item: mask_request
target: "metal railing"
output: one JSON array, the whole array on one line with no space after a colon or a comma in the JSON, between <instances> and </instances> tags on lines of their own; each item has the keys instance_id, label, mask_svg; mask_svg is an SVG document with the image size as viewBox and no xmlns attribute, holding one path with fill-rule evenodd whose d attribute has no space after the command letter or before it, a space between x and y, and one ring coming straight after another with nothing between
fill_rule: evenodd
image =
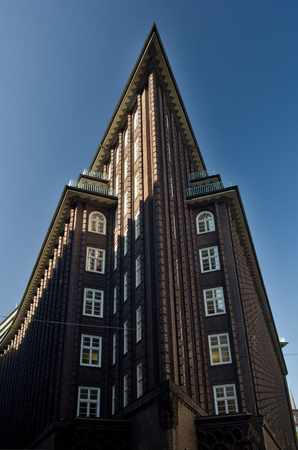
<instances>
[{"instance_id":1,"label":"metal railing","mask_svg":"<svg viewBox=\"0 0 298 450\"><path fill-rule=\"evenodd\" d=\"M116 190L104 186L93 184L78 180L70 180L69 184L67 184L71 187L75 187L77 188L86 190L101 194L113 196L116 196Z\"/></svg>"},{"instance_id":2,"label":"metal railing","mask_svg":"<svg viewBox=\"0 0 298 450\"><path fill-rule=\"evenodd\" d=\"M226 181L221 181L214 183L203 185L197 186L190 188L186 189L186 197L191 197L220 190L226 188L233 186L232 182L233 181L230 180Z\"/></svg>"},{"instance_id":3,"label":"metal railing","mask_svg":"<svg viewBox=\"0 0 298 450\"><path fill-rule=\"evenodd\" d=\"M190 181L200 178L204 178L206 177L215 175L215 170L203 170L205 171L193 172L195 173L190 173L189 176Z\"/></svg>"},{"instance_id":4,"label":"metal railing","mask_svg":"<svg viewBox=\"0 0 298 450\"><path fill-rule=\"evenodd\" d=\"M87 175L93 177L94 177L105 180L109 180L109 176L110 175L106 174L92 170L88 169L84 169L83 174L83 175Z\"/></svg>"}]
</instances>

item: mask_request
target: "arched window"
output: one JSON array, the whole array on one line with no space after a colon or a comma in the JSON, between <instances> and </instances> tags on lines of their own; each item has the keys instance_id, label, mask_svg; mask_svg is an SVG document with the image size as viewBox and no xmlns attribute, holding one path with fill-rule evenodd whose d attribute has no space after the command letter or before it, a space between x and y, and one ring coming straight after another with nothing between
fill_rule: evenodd
<instances>
[{"instance_id":1,"label":"arched window","mask_svg":"<svg viewBox=\"0 0 298 450\"><path fill-rule=\"evenodd\" d=\"M103 234L106 234L106 219L104 215L102 213L98 212L94 212L90 214L89 219L89 225L88 230L92 232Z\"/></svg>"},{"instance_id":2,"label":"arched window","mask_svg":"<svg viewBox=\"0 0 298 450\"><path fill-rule=\"evenodd\" d=\"M214 218L212 213L205 211L200 213L199 213L197 217L197 233L199 234L204 233L211 232L215 230Z\"/></svg>"}]
</instances>

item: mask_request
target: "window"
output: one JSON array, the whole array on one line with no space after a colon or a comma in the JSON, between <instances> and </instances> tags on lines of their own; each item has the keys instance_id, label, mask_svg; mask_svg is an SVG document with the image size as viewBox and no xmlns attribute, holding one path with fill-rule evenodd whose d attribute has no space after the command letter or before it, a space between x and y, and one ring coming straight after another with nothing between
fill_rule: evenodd
<instances>
[{"instance_id":1,"label":"window","mask_svg":"<svg viewBox=\"0 0 298 450\"><path fill-rule=\"evenodd\" d=\"M141 259L140 254L136 259L135 263L136 273L136 288L140 285L141 281Z\"/></svg>"},{"instance_id":2,"label":"window","mask_svg":"<svg viewBox=\"0 0 298 450\"><path fill-rule=\"evenodd\" d=\"M93 417L95 418L100 416L100 388L86 387L79 387L78 398L78 404L77 415L85 417Z\"/></svg>"},{"instance_id":3,"label":"window","mask_svg":"<svg viewBox=\"0 0 298 450\"><path fill-rule=\"evenodd\" d=\"M128 377L127 373L124 377L124 381L123 394L123 407L126 407L128 404Z\"/></svg>"},{"instance_id":4,"label":"window","mask_svg":"<svg viewBox=\"0 0 298 450\"><path fill-rule=\"evenodd\" d=\"M119 149L118 147L115 151L115 155L116 165L118 164L119 160Z\"/></svg>"},{"instance_id":5,"label":"window","mask_svg":"<svg viewBox=\"0 0 298 450\"><path fill-rule=\"evenodd\" d=\"M169 129L169 119L167 114L165 117L165 121L167 130Z\"/></svg>"},{"instance_id":6,"label":"window","mask_svg":"<svg viewBox=\"0 0 298 450\"><path fill-rule=\"evenodd\" d=\"M126 179L128 176L129 165L128 162L128 158L125 159L124 168L124 178Z\"/></svg>"},{"instance_id":7,"label":"window","mask_svg":"<svg viewBox=\"0 0 298 450\"><path fill-rule=\"evenodd\" d=\"M115 185L116 197L118 195L119 191L119 174L116 178L116 187Z\"/></svg>"},{"instance_id":8,"label":"window","mask_svg":"<svg viewBox=\"0 0 298 450\"><path fill-rule=\"evenodd\" d=\"M225 307L223 291L222 287L217 288L209 289L203 291L205 306L205 310L206 316L212 315L221 314L225 313Z\"/></svg>"},{"instance_id":9,"label":"window","mask_svg":"<svg viewBox=\"0 0 298 450\"><path fill-rule=\"evenodd\" d=\"M112 387L112 415L116 414L115 413L116 399L116 388L115 383Z\"/></svg>"},{"instance_id":10,"label":"window","mask_svg":"<svg viewBox=\"0 0 298 450\"><path fill-rule=\"evenodd\" d=\"M90 271L100 273L104 273L104 260L105 252L104 250L88 247L87 248L86 271Z\"/></svg>"},{"instance_id":11,"label":"window","mask_svg":"<svg viewBox=\"0 0 298 450\"><path fill-rule=\"evenodd\" d=\"M112 343L112 364L114 365L116 362L116 344L117 346L116 339L116 333L113 334Z\"/></svg>"},{"instance_id":12,"label":"window","mask_svg":"<svg viewBox=\"0 0 298 450\"><path fill-rule=\"evenodd\" d=\"M127 319L124 323L123 334L124 332L124 348L123 352L125 355L128 351L128 322Z\"/></svg>"},{"instance_id":13,"label":"window","mask_svg":"<svg viewBox=\"0 0 298 450\"><path fill-rule=\"evenodd\" d=\"M125 194L124 199L124 215L128 214L129 206L129 193L128 190Z\"/></svg>"},{"instance_id":14,"label":"window","mask_svg":"<svg viewBox=\"0 0 298 450\"><path fill-rule=\"evenodd\" d=\"M88 315L95 316L101 318L103 317L103 305L104 293L102 290L98 290L86 288L84 290L84 302L83 313L84 315Z\"/></svg>"},{"instance_id":15,"label":"window","mask_svg":"<svg viewBox=\"0 0 298 450\"><path fill-rule=\"evenodd\" d=\"M128 228L126 228L124 232L124 257L127 253L128 249Z\"/></svg>"},{"instance_id":16,"label":"window","mask_svg":"<svg viewBox=\"0 0 298 450\"><path fill-rule=\"evenodd\" d=\"M115 271L117 267L118 253L118 244L116 244L114 248L114 269Z\"/></svg>"},{"instance_id":17,"label":"window","mask_svg":"<svg viewBox=\"0 0 298 450\"><path fill-rule=\"evenodd\" d=\"M137 138L134 145L134 161L136 162L139 157L139 138Z\"/></svg>"},{"instance_id":18,"label":"window","mask_svg":"<svg viewBox=\"0 0 298 450\"><path fill-rule=\"evenodd\" d=\"M141 363L137 365L137 398L138 398L143 395L143 390L142 373L142 363Z\"/></svg>"},{"instance_id":19,"label":"window","mask_svg":"<svg viewBox=\"0 0 298 450\"><path fill-rule=\"evenodd\" d=\"M135 198L139 195L140 189L140 175L138 172L135 177Z\"/></svg>"},{"instance_id":20,"label":"window","mask_svg":"<svg viewBox=\"0 0 298 450\"><path fill-rule=\"evenodd\" d=\"M214 390L215 408L216 414L222 414L237 413L238 409L235 389L235 385L224 385L220 386L214 386Z\"/></svg>"},{"instance_id":21,"label":"window","mask_svg":"<svg viewBox=\"0 0 298 450\"><path fill-rule=\"evenodd\" d=\"M82 335L81 340L81 360L80 364L86 366L92 366L101 367L101 346L102 338L97 336Z\"/></svg>"},{"instance_id":22,"label":"window","mask_svg":"<svg viewBox=\"0 0 298 450\"><path fill-rule=\"evenodd\" d=\"M197 216L197 233L200 234L214 231L215 229L214 218L212 213L206 211L199 213Z\"/></svg>"},{"instance_id":23,"label":"window","mask_svg":"<svg viewBox=\"0 0 298 450\"><path fill-rule=\"evenodd\" d=\"M136 309L136 342L138 342L141 340L142 336L142 321L141 310L141 306Z\"/></svg>"},{"instance_id":24,"label":"window","mask_svg":"<svg viewBox=\"0 0 298 450\"><path fill-rule=\"evenodd\" d=\"M208 335L209 344L210 356L211 365L230 363L231 361L229 342L229 338L227 333L216 335Z\"/></svg>"},{"instance_id":25,"label":"window","mask_svg":"<svg viewBox=\"0 0 298 450\"><path fill-rule=\"evenodd\" d=\"M139 209L135 216L135 240L137 240L140 235L140 211Z\"/></svg>"},{"instance_id":26,"label":"window","mask_svg":"<svg viewBox=\"0 0 298 450\"><path fill-rule=\"evenodd\" d=\"M114 297L113 310L113 314L116 314L117 310L117 286L115 286L114 289Z\"/></svg>"},{"instance_id":27,"label":"window","mask_svg":"<svg viewBox=\"0 0 298 450\"><path fill-rule=\"evenodd\" d=\"M128 272L125 272L124 277L124 303L128 298Z\"/></svg>"},{"instance_id":28,"label":"window","mask_svg":"<svg viewBox=\"0 0 298 450\"><path fill-rule=\"evenodd\" d=\"M124 141L125 149L127 147L128 143L128 129L126 129L124 136Z\"/></svg>"},{"instance_id":29,"label":"window","mask_svg":"<svg viewBox=\"0 0 298 450\"><path fill-rule=\"evenodd\" d=\"M139 116L138 113L138 109L136 109L134 117L134 129L135 131L138 125Z\"/></svg>"},{"instance_id":30,"label":"window","mask_svg":"<svg viewBox=\"0 0 298 450\"><path fill-rule=\"evenodd\" d=\"M201 268L202 272L207 272L220 269L217 247L211 247L209 248L200 250L200 256Z\"/></svg>"},{"instance_id":31,"label":"window","mask_svg":"<svg viewBox=\"0 0 298 450\"><path fill-rule=\"evenodd\" d=\"M106 221L105 217L102 213L98 212L92 212L89 216L89 222L88 231L89 231L102 234L106 234Z\"/></svg>"}]
</instances>

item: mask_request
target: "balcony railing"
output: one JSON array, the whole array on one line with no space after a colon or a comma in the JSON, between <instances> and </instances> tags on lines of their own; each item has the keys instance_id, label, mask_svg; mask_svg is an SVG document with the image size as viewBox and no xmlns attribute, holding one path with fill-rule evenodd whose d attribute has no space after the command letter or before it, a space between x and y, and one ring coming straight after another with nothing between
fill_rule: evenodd
<instances>
[{"instance_id":1,"label":"balcony railing","mask_svg":"<svg viewBox=\"0 0 298 450\"><path fill-rule=\"evenodd\" d=\"M190 173L189 176L190 181L200 178L203 178L215 175L215 170L203 170L205 171L193 172L195 173Z\"/></svg>"},{"instance_id":2,"label":"balcony railing","mask_svg":"<svg viewBox=\"0 0 298 450\"><path fill-rule=\"evenodd\" d=\"M186 189L186 196L187 198L204 194L217 191L233 186L232 182L233 181L230 180L226 181L221 181L214 183L203 185L197 186L190 188Z\"/></svg>"},{"instance_id":3,"label":"balcony railing","mask_svg":"<svg viewBox=\"0 0 298 450\"><path fill-rule=\"evenodd\" d=\"M69 186L94 192L100 194L102 194L112 196L116 196L116 190L104 186L98 185L93 184L78 180L70 180L69 185Z\"/></svg>"},{"instance_id":4,"label":"balcony railing","mask_svg":"<svg viewBox=\"0 0 298 450\"><path fill-rule=\"evenodd\" d=\"M110 175L106 174L92 170L88 169L84 169L83 174L83 175L87 175L93 177L94 177L105 180L109 180L109 176Z\"/></svg>"}]
</instances>

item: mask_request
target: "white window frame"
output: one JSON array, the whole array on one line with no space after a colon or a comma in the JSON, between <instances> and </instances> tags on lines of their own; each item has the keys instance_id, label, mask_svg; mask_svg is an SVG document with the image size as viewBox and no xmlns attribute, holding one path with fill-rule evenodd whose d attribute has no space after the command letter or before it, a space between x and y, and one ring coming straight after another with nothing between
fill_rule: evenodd
<instances>
[{"instance_id":1,"label":"white window frame","mask_svg":"<svg viewBox=\"0 0 298 450\"><path fill-rule=\"evenodd\" d=\"M211 365L227 364L232 362L231 355L229 340L229 336L228 333L220 333L222 334L209 335L208 338L209 345L210 361Z\"/></svg>"},{"instance_id":2,"label":"white window frame","mask_svg":"<svg viewBox=\"0 0 298 450\"><path fill-rule=\"evenodd\" d=\"M136 310L136 342L139 342L142 338L142 310L140 305Z\"/></svg>"},{"instance_id":3,"label":"white window frame","mask_svg":"<svg viewBox=\"0 0 298 450\"><path fill-rule=\"evenodd\" d=\"M103 274L105 273L105 250L97 248L89 247L87 247L86 256L86 271L88 271Z\"/></svg>"},{"instance_id":4,"label":"white window frame","mask_svg":"<svg viewBox=\"0 0 298 450\"><path fill-rule=\"evenodd\" d=\"M124 302L127 301L128 297L128 272L127 270L124 274Z\"/></svg>"},{"instance_id":5,"label":"white window frame","mask_svg":"<svg viewBox=\"0 0 298 450\"><path fill-rule=\"evenodd\" d=\"M83 315L90 316L94 316L99 318L103 318L104 295L104 291L95 289L85 288L84 291L84 298ZM92 312L87 312L90 311Z\"/></svg>"},{"instance_id":6,"label":"white window frame","mask_svg":"<svg viewBox=\"0 0 298 450\"><path fill-rule=\"evenodd\" d=\"M115 383L112 387L112 415L114 415L116 410L116 387Z\"/></svg>"},{"instance_id":7,"label":"white window frame","mask_svg":"<svg viewBox=\"0 0 298 450\"><path fill-rule=\"evenodd\" d=\"M92 387L79 386L78 391L78 397L77 416L80 417L96 417L96 418L100 417L100 388ZM86 414L82 414L81 409L83 406L83 404L86 404L85 409L86 407ZM95 410L94 414L92 413L91 408ZM92 398L93 395L97 398Z\"/></svg>"},{"instance_id":8,"label":"white window frame","mask_svg":"<svg viewBox=\"0 0 298 450\"><path fill-rule=\"evenodd\" d=\"M116 358L117 342L117 336L116 332L115 332L112 337L112 364L113 366L116 362Z\"/></svg>"},{"instance_id":9,"label":"white window frame","mask_svg":"<svg viewBox=\"0 0 298 450\"><path fill-rule=\"evenodd\" d=\"M135 261L135 287L137 288L141 283L141 255L138 255Z\"/></svg>"},{"instance_id":10,"label":"white window frame","mask_svg":"<svg viewBox=\"0 0 298 450\"><path fill-rule=\"evenodd\" d=\"M114 270L118 269L117 268L118 256L118 243L116 243L114 249Z\"/></svg>"},{"instance_id":11,"label":"white window frame","mask_svg":"<svg viewBox=\"0 0 298 450\"><path fill-rule=\"evenodd\" d=\"M215 231L215 226L214 215L209 211L202 211L197 215L196 222L197 230L197 234L202 234L211 232Z\"/></svg>"},{"instance_id":12,"label":"white window frame","mask_svg":"<svg viewBox=\"0 0 298 450\"><path fill-rule=\"evenodd\" d=\"M140 234L140 210L138 210L135 216L135 240L137 240L139 238Z\"/></svg>"},{"instance_id":13,"label":"white window frame","mask_svg":"<svg viewBox=\"0 0 298 450\"><path fill-rule=\"evenodd\" d=\"M220 264L218 251L218 247L214 245L214 247L205 248L199 250L200 256L201 271L202 273L206 273L212 271L220 270Z\"/></svg>"},{"instance_id":14,"label":"white window frame","mask_svg":"<svg viewBox=\"0 0 298 450\"><path fill-rule=\"evenodd\" d=\"M142 371L143 373L142 367L142 363L139 363L137 366L137 398L141 397L143 394L143 380Z\"/></svg>"},{"instance_id":15,"label":"white window frame","mask_svg":"<svg viewBox=\"0 0 298 450\"><path fill-rule=\"evenodd\" d=\"M128 226L124 231L124 256L126 256L128 249Z\"/></svg>"},{"instance_id":16,"label":"white window frame","mask_svg":"<svg viewBox=\"0 0 298 450\"><path fill-rule=\"evenodd\" d=\"M134 144L134 162L136 162L138 160L139 156L139 138L137 138Z\"/></svg>"},{"instance_id":17,"label":"white window frame","mask_svg":"<svg viewBox=\"0 0 298 450\"><path fill-rule=\"evenodd\" d=\"M113 310L113 314L116 314L117 310L117 303L118 289L116 285L114 288L114 295Z\"/></svg>"},{"instance_id":18,"label":"white window frame","mask_svg":"<svg viewBox=\"0 0 298 450\"><path fill-rule=\"evenodd\" d=\"M129 167L128 158L129 157L127 157L124 162L124 179L126 180L128 176Z\"/></svg>"},{"instance_id":19,"label":"white window frame","mask_svg":"<svg viewBox=\"0 0 298 450\"><path fill-rule=\"evenodd\" d=\"M214 394L214 399L215 409L216 415L223 414L229 414L238 413L238 408L236 390L235 384L231 384L229 385L223 385L213 386ZM218 396L222 393L223 395Z\"/></svg>"},{"instance_id":20,"label":"white window frame","mask_svg":"<svg viewBox=\"0 0 298 450\"><path fill-rule=\"evenodd\" d=\"M125 374L123 380L123 407L126 407L128 404L128 395L129 391L128 380L128 374Z\"/></svg>"},{"instance_id":21,"label":"white window frame","mask_svg":"<svg viewBox=\"0 0 298 450\"><path fill-rule=\"evenodd\" d=\"M101 367L102 349L102 336L97 336L81 334L81 350L80 365L82 366ZM82 362L86 359L88 359L88 362ZM89 344L87 343L89 339Z\"/></svg>"},{"instance_id":22,"label":"white window frame","mask_svg":"<svg viewBox=\"0 0 298 450\"><path fill-rule=\"evenodd\" d=\"M103 213L102 213L98 211L93 211L89 216L88 227L88 231L100 234L106 234L106 218Z\"/></svg>"},{"instance_id":23,"label":"white window frame","mask_svg":"<svg viewBox=\"0 0 298 450\"><path fill-rule=\"evenodd\" d=\"M128 353L128 320L125 320L123 326L123 354L126 355L124 354Z\"/></svg>"},{"instance_id":24,"label":"white window frame","mask_svg":"<svg viewBox=\"0 0 298 450\"><path fill-rule=\"evenodd\" d=\"M135 198L137 198L140 192L140 172L137 172L136 176L135 174Z\"/></svg>"},{"instance_id":25,"label":"white window frame","mask_svg":"<svg viewBox=\"0 0 298 450\"><path fill-rule=\"evenodd\" d=\"M115 158L116 166L118 165L119 161L119 147L117 147L115 151L116 155L115 153Z\"/></svg>"},{"instance_id":26,"label":"white window frame","mask_svg":"<svg viewBox=\"0 0 298 450\"><path fill-rule=\"evenodd\" d=\"M215 287L217 288L212 288L203 290L204 301L205 307L205 311L206 317L209 316L224 314L226 313L224 296L223 289L222 287Z\"/></svg>"}]
</instances>

